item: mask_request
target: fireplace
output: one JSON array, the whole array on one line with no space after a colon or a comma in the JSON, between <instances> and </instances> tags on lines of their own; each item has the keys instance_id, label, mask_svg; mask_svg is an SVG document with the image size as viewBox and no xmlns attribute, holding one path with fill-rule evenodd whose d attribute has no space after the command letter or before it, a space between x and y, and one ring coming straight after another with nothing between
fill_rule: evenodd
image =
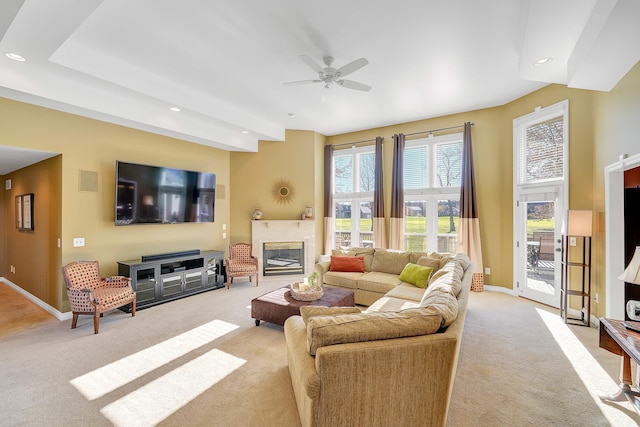
<instances>
[{"instance_id":1,"label":"fireplace","mask_svg":"<svg viewBox=\"0 0 640 427\"><path fill-rule=\"evenodd\" d=\"M316 258L315 254L316 250L315 235L315 221L307 220L252 220L252 242L254 255L258 260L258 269L261 281L265 276L265 266L264 243L283 243L298 242L298 244L304 246L299 256L303 258L301 264L302 268L297 271L297 276L308 275L314 270ZM271 269L271 278L277 277ZM285 273L293 276L293 272L289 272Z\"/></svg>"},{"instance_id":2,"label":"fireplace","mask_svg":"<svg viewBox=\"0 0 640 427\"><path fill-rule=\"evenodd\" d=\"M263 276L294 274L300 274L304 273L304 242L265 242L263 245Z\"/></svg>"}]
</instances>

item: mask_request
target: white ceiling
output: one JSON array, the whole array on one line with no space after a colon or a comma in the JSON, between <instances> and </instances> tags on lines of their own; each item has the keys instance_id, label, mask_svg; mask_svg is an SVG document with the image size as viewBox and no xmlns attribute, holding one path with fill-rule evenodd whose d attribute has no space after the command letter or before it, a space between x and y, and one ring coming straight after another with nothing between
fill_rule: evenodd
<instances>
[{"instance_id":1,"label":"white ceiling","mask_svg":"<svg viewBox=\"0 0 640 427\"><path fill-rule=\"evenodd\" d=\"M0 96L10 98L232 151L257 151L257 140L283 140L285 129L305 129L331 135L505 104L552 82L578 88L609 91L640 58L640 0L625 0L359 0L339 1L265 0L1 0L0 7ZM322 84L284 86L284 82L317 78L316 74L298 57L305 54L321 64L323 55L334 56L336 68L364 56L370 63L347 78L373 86L369 93L333 86L321 100ZM5 52L16 52L27 59L23 63L7 59ZM534 60L550 56L554 60L545 66L533 66ZM4 156L0 149L0 174L6 173ZM171 106L180 107L180 113L168 111Z\"/></svg>"}]
</instances>

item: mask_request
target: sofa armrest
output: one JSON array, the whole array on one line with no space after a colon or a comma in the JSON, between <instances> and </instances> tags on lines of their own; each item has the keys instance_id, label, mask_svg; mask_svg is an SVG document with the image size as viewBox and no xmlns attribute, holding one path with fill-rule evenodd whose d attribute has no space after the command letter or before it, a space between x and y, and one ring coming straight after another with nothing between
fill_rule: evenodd
<instances>
[{"instance_id":1,"label":"sofa armrest","mask_svg":"<svg viewBox=\"0 0 640 427\"><path fill-rule=\"evenodd\" d=\"M311 356L307 350L307 328L301 316L292 316L285 321L284 328L284 332L286 339L288 363L294 389L303 390L306 398L317 399L320 391L320 381L315 366L315 357Z\"/></svg>"},{"instance_id":2,"label":"sofa armrest","mask_svg":"<svg viewBox=\"0 0 640 427\"><path fill-rule=\"evenodd\" d=\"M315 264L314 268L315 270L318 274L318 283L322 285L324 284L323 277L324 274L329 271L331 263L330 261L322 261L324 262L319 262Z\"/></svg>"},{"instance_id":3,"label":"sofa armrest","mask_svg":"<svg viewBox=\"0 0 640 427\"><path fill-rule=\"evenodd\" d=\"M316 357L316 367L322 386L316 415L320 418L318 425L396 425L416 426L421 425L444 426L445 422L455 360L456 338L446 334L432 334L423 336L334 345L319 348ZM400 413L403 419L397 418Z\"/></svg>"}]
</instances>

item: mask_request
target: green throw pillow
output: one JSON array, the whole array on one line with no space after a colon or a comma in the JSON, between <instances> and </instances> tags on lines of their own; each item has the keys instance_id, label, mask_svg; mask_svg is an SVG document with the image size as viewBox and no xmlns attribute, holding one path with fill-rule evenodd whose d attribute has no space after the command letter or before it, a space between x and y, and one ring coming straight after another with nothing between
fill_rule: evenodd
<instances>
[{"instance_id":1,"label":"green throw pillow","mask_svg":"<svg viewBox=\"0 0 640 427\"><path fill-rule=\"evenodd\" d=\"M426 267L411 263L407 263L401 273L399 277L402 281L412 284L420 288L426 288L429 278L433 270L431 267Z\"/></svg>"}]
</instances>

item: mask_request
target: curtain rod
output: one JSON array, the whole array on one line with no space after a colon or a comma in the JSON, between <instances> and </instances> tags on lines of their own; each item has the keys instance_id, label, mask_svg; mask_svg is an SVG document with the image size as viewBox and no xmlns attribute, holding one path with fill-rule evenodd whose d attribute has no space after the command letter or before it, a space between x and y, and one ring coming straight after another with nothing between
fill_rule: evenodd
<instances>
[{"instance_id":1,"label":"curtain rod","mask_svg":"<svg viewBox=\"0 0 640 427\"><path fill-rule=\"evenodd\" d=\"M413 133L405 134L405 136L411 136L428 133L432 133L436 132L443 131L460 128L464 127L464 123L463 125L459 125L450 127L435 129ZM343 146L354 145L369 142L374 142L377 140L375 139L370 139L353 142L337 144L333 144L333 147L338 147ZM471 127L475 125L475 123L471 123ZM384 136L383 139L384 141Z\"/></svg>"},{"instance_id":2,"label":"curtain rod","mask_svg":"<svg viewBox=\"0 0 640 427\"><path fill-rule=\"evenodd\" d=\"M362 143L370 142L374 142L376 141L375 137L374 139L363 140L354 142L345 143L337 144L333 144L333 147L338 147L343 146L354 145Z\"/></svg>"},{"instance_id":3,"label":"curtain rod","mask_svg":"<svg viewBox=\"0 0 640 427\"><path fill-rule=\"evenodd\" d=\"M435 129L424 131L407 134L404 135L406 136L410 136L428 133L432 133L442 131L460 128L464 127L464 123L463 125L459 125L450 127ZM471 127L475 125L475 123L471 123Z\"/></svg>"}]
</instances>

